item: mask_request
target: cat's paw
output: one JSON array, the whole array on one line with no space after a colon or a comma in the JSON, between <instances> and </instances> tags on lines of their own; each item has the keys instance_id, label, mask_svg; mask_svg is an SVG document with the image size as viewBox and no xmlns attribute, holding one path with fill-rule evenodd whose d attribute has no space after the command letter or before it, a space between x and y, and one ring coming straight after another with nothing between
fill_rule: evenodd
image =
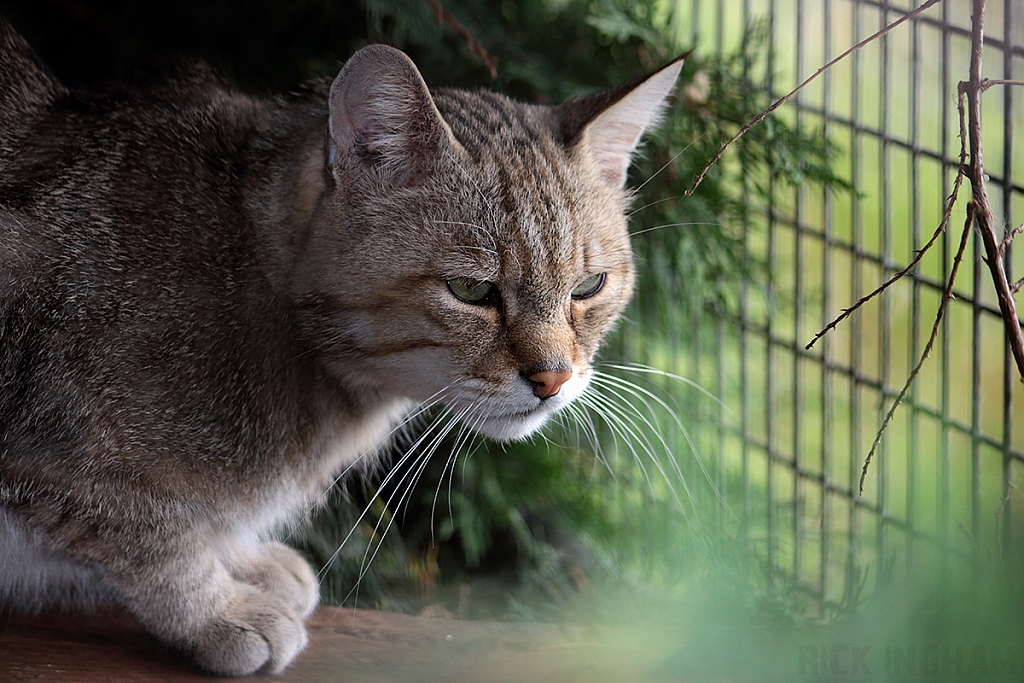
<instances>
[{"instance_id":1,"label":"cat's paw","mask_svg":"<svg viewBox=\"0 0 1024 683\"><path fill-rule=\"evenodd\" d=\"M257 587L269 594L285 601L301 617L305 617L316 607L319 597L319 590L316 576L306 560L293 549L283 544L275 542L261 544L256 553L234 559L229 568L233 577L237 580Z\"/></svg>"},{"instance_id":2,"label":"cat's paw","mask_svg":"<svg viewBox=\"0 0 1024 683\"><path fill-rule=\"evenodd\" d=\"M238 583L236 594L226 609L190 638L185 647L196 664L213 673L229 676L243 676L262 671L279 674L308 643L306 631L298 614L280 599L252 586Z\"/></svg>"}]
</instances>

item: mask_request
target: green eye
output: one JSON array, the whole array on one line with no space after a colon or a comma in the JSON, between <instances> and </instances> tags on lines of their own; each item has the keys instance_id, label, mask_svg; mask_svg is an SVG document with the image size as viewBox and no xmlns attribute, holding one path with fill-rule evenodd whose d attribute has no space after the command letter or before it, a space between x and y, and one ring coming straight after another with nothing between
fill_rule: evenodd
<instances>
[{"instance_id":1,"label":"green eye","mask_svg":"<svg viewBox=\"0 0 1024 683\"><path fill-rule=\"evenodd\" d=\"M463 277L446 280L446 284L450 292L457 298L467 303L476 304L490 304L497 293L496 285L488 281L482 281Z\"/></svg>"},{"instance_id":2,"label":"green eye","mask_svg":"<svg viewBox=\"0 0 1024 683\"><path fill-rule=\"evenodd\" d=\"M605 283L606 275L602 273L590 277L583 281L572 290L572 298L577 299L584 299L592 297L602 289Z\"/></svg>"}]
</instances>

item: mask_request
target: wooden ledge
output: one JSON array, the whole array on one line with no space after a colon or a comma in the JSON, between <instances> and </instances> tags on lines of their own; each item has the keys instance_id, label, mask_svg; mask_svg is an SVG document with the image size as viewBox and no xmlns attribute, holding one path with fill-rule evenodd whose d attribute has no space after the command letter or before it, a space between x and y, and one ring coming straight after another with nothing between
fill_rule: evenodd
<instances>
[{"instance_id":1,"label":"wooden ledge","mask_svg":"<svg viewBox=\"0 0 1024 683\"><path fill-rule=\"evenodd\" d=\"M581 682L639 680L644 670L605 642L575 636L559 627L545 624L476 622L337 608L319 608L307 622L311 644L281 676L261 675L239 680L285 683L318 683L337 680L347 683L400 683L404 681L460 683ZM32 618L16 616L0 617L0 681L46 683L179 683L222 680L188 668L147 635L133 619L122 612L98 616L50 615Z\"/></svg>"}]
</instances>

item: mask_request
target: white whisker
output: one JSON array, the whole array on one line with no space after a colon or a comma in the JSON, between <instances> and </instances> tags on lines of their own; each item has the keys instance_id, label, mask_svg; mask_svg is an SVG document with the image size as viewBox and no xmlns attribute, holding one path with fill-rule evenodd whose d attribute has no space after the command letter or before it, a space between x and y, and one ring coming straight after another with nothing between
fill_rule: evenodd
<instances>
[{"instance_id":1,"label":"white whisker","mask_svg":"<svg viewBox=\"0 0 1024 683\"><path fill-rule=\"evenodd\" d=\"M625 413L627 408L639 417L662 445L666 455L671 463L676 475L682 483L688 499L692 504L695 500L673 450L662 435L662 430L657 423L653 424L627 400L616 393L612 393L611 396L621 401L620 411ZM595 372L594 380L596 384L603 385L610 390L618 390L623 389L638 397L653 418L654 410L652 406L642 395L638 393L624 379L622 385L607 381L610 376L599 377ZM685 435L686 429L676 416L660 398L651 394L676 419L676 423ZM647 439L648 451L653 459L653 447ZM692 454L699 460L699 456L694 449ZM690 444L692 450L692 444L687 433L686 439ZM662 475L667 476L659 465L657 470L662 470ZM611 378L617 380L621 378Z\"/></svg>"},{"instance_id":2,"label":"white whisker","mask_svg":"<svg viewBox=\"0 0 1024 683\"><path fill-rule=\"evenodd\" d=\"M688 486L686 480L672 455L672 450L658 432L656 427L628 403L617 404L614 399L622 400L615 394L607 395L595 390L595 394L602 396L606 402L605 407L609 409L632 429L628 430L637 437L646 454L659 472L677 503L682 509L682 503L669 477L657 455L657 450L647 437L642 428L631 416L627 407L645 422L649 430L653 433L660 443L666 454L676 467L675 471L693 507L696 499Z\"/></svg>"},{"instance_id":3,"label":"white whisker","mask_svg":"<svg viewBox=\"0 0 1024 683\"><path fill-rule=\"evenodd\" d=\"M659 199L649 203L639 208L635 209L631 211L627 214L627 218L630 218L641 211L667 201L671 201L680 199L680 196L671 196Z\"/></svg>"},{"instance_id":4,"label":"white whisker","mask_svg":"<svg viewBox=\"0 0 1024 683\"><path fill-rule=\"evenodd\" d=\"M598 391L588 391L577 399L589 407L602 417L615 434L619 437L633 456L634 460L640 469L648 486L651 496L655 495L655 490L653 484L643 460L633 445L633 434L623 419L614 413L600 409L608 407L594 402L595 397L604 398Z\"/></svg>"},{"instance_id":5,"label":"white whisker","mask_svg":"<svg viewBox=\"0 0 1024 683\"><path fill-rule=\"evenodd\" d=\"M582 427L587 439L593 447L595 459L595 468L599 461L610 474L613 480L617 482L617 475L603 452L603 447L590 413L586 408L586 403L577 403L567 405L564 412L572 417L572 422L576 428L577 440L577 447L580 448L580 428Z\"/></svg>"},{"instance_id":6,"label":"white whisker","mask_svg":"<svg viewBox=\"0 0 1024 683\"><path fill-rule=\"evenodd\" d=\"M451 453L438 479L438 483L431 506L430 519L430 528L431 540L434 541L434 523L437 499L440 494L440 490L447 471L449 478L448 498L450 519L454 517L451 508L451 484L454 474L455 465L460 451L471 439L475 438L475 429L485 416L478 414L471 425L463 425L453 444ZM481 398L474 402L467 410L467 414L470 414L485 401Z\"/></svg>"},{"instance_id":7,"label":"white whisker","mask_svg":"<svg viewBox=\"0 0 1024 683\"><path fill-rule=\"evenodd\" d=\"M383 516L374 527L374 533L379 539L371 555L372 543L367 546L357 579L357 585L369 570L370 566L383 545L385 539L396 519L398 509L408 505L411 495L431 458L450 432L458 425L462 429L462 421L473 408L475 404L471 404L449 419L445 425L431 439L424 452L415 458L411 466L395 484L395 490L384 504L384 509L391 512L388 522L382 532L380 526ZM402 465L401 461L392 471L396 470ZM397 494L398 500L394 502Z\"/></svg>"},{"instance_id":8,"label":"white whisker","mask_svg":"<svg viewBox=\"0 0 1024 683\"><path fill-rule=\"evenodd\" d=\"M721 504L732 514L727 502L710 475L688 431L676 413L663 399L644 387L624 379L595 371L594 382L623 390L638 398L647 408L649 412L653 415L655 411L646 398L652 399L670 415L686 441L702 473ZM670 457L677 475L683 480L684 476L675 457ZM660 435L660 429L657 436L667 450L667 445ZM642 419L646 419L638 412Z\"/></svg>"},{"instance_id":9,"label":"white whisker","mask_svg":"<svg viewBox=\"0 0 1024 683\"><path fill-rule=\"evenodd\" d=\"M638 230L630 233L631 237L647 233L661 229L674 227L695 226L706 226L711 225L720 227L721 223L715 222L679 222L677 223L671 223Z\"/></svg>"},{"instance_id":10,"label":"white whisker","mask_svg":"<svg viewBox=\"0 0 1024 683\"><path fill-rule=\"evenodd\" d=\"M285 537L290 539L298 529L303 519L307 518L319 507L325 504L328 497L342 479L355 468L378 453L392 438L414 422L424 416L442 400L445 393L463 380L457 380L442 388L413 408L385 435L379 439L369 448L356 457L348 466L343 469L333 481L313 502L307 510L305 515L292 525Z\"/></svg>"},{"instance_id":11,"label":"white whisker","mask_svg":"<svg viewBox=\"0 0 1024 683\"><path fill-rule=\"evenodd\" d=\"M394 478L402 465L410 458L421 443L427 439L433 430L451 414L450 409L444 408L431 422L427 429L420 436L406 451L399 460L390 470L378 487L378 490ZM353 524L348 533L328 560L321 569L317 576L322 576L333 564L337 559L341 551L370 510L373 500L377 500L375 495Z\"/></svg>"},{"instance_id":12,"label":"white whisker","mask_svg":"<svg viewBox=\"0 0 1024 683\"><path fill-rule=\"evenodd\" d=\"M623 364L608 362L595 363L600 367L604 367L641 374L650 374L665 377L684 384L695 389L709 398L725 410L731 412L727 405L718 397L691 379L656 368L638 363Z\"/></svg>"},{"instance_id":13,"label":"white whisker","mask_svg":"<svg viewBox=\"0 0 1024 683\"><path fill-rule=\"evenodd\" d=\"M630 196L636 196L648 183L659 175L672 164L684 153L691 147L703 138L707 134L705 133L696 138L677 153L656 172L648 177L646 180L630 192Z\"/></svg>"}]
</instances>

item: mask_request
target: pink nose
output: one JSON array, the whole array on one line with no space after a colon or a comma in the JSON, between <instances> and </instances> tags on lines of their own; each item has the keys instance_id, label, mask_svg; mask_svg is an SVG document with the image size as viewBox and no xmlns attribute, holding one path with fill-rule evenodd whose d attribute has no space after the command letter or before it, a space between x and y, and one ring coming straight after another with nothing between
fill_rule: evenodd
<instances>
[{"instance_id":1,"label":"pink nose","mask_svg":"<svg viewBox=\"0 0 1024 683\"><path fill-rule=\"evenodd\" d=\"M570 370L561 370L557 371L542 371L529 376L529 380L534 384L534 394L541 399L546 399L557 394L563 384L569 380L574 373Z\"/></svg>"}]
</instances>

